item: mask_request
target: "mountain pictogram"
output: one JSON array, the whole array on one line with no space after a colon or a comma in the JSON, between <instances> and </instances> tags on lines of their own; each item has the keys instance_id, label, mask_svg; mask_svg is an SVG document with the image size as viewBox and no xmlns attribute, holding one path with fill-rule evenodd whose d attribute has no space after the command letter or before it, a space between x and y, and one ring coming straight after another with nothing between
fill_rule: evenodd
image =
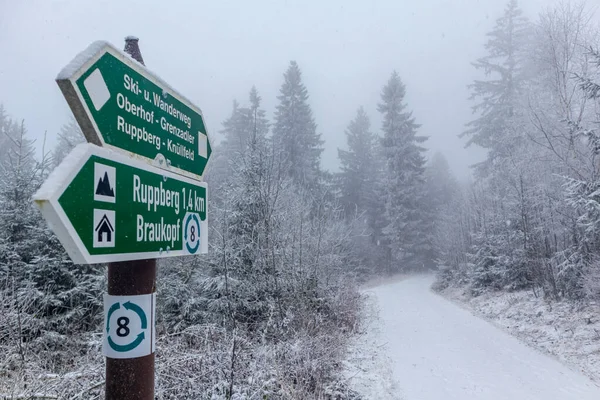
<instances>
[{"instance_id":1,"label":"mountain pictogram","mask_svg":"<svg viewBox=\"0 0 600 400\"><path fill-rule=\"evenodd\" d=\"M105 172L103 178L100 179L97 186L96 191L96 195L100 195L110 197L114 197L114 191L109 181L108 174L109 173Z\"/></svg>"}]
</instances>

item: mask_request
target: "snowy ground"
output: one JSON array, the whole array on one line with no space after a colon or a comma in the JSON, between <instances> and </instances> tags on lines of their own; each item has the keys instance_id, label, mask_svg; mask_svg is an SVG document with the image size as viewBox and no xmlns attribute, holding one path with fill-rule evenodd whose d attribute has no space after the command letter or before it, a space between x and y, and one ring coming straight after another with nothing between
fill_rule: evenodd
<instances>
[{"instance_id":1,"label":"snowy ground","mask_svg":"<svg viewBox=\"0 0 600 400\"><path fill-rule=\"evenodd\" d=\"M600 388L582 374L570 369L555 359L533 349L497 327L475 316L468 311L429 290L434 278L430 276L418 276L368 289L367 290L379 307L380 323L372 326L356 345L363 345L362 352L355 348L355 354L362 354L365 360L362 371L350 383L367 398L380 400L402 398L406 400L554 400L600 400ZM368 385L370 381L375 385L370 393ZM369 378L377 376L383 377L379 379ZM371 357L367 356L374 349Z\"/></svg>"},{"instance_id":2,"label":"snowy ground","mask_svg":"<svg viewBox=\"0 0 600 400\"><path fill-rule=\"evenodd\" d=\"M466 306L474 312L539 350L557 357L560 361L585 374L596 382L600 384L600 308L597 304L547 301L534 295L531 291L510 293L489 293L473 298L466 296L463 290L458 288L449 288L444 291L443 295Z\"/></svg>"},{"instance_id":3,"label":"snowy ground","mask_svg":"<svg viewBox=\"0 0 600 400\"><path fill-rule=\"evenodd\" d=\"M368 316L363 332L356 337L351 345L350 354L344 366L346 376L350 387L367 399L390 400L401 400L400 391L393 376L392 367L392 360L387 353L387 344L382 336L382 328L378 314L378 306L376 297L369 296Z\"/></svg>"}]
</instances>

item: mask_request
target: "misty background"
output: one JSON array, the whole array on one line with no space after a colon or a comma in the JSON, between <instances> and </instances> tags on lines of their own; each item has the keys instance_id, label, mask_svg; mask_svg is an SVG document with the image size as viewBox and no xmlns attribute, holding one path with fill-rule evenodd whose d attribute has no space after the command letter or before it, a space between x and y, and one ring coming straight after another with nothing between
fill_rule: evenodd
<instances>
[{"instance_id":1,"label":"misty background","mask_svg":"<svg viewBox=\"0 0 600 400\"><path fill-rule=\"evenodd\" d=\"M126 35L138 35L143 56L148 66L202 109L213 143L220 140L221 123L230 115L233 99L245 100L252 85L256 85L271 120L283 74L290 60L296 60L301 69L319 131L325 141L322 167L335 172L338 168L337 147L345 148L344 130L361 104L372 119L374 131L379 130L381 123L376 107L380 100L380 91L392 70L397 70L407 88L407 102L421 128L419 134L430 137L425 145L430 151L443 151L458 179L470 176L470 165L481 160L485 153L479 148L464 149L465 140L457 138L472 117L467 86L478 74L470 63L484 54L486 35L505 6L504 0L352 1L345 0L321 1L170 1L88 1L0 0L0 90L6 111L16 119L25 119L29 132L41 148L43 134L47 131L47 148L53 148L61 126L69 120L71 113L54 80L61 68L94 40L107 40L122 49ZM524 0L519 3L526 16L535 21L539 10L556 2L548 0Z\"/></svg>"},{"instance_id":2,"label":"misty background","mask_svg":"<svg viewBox=\"0 0 600 400\"><path fill-rule=\"evenodd\" d=\"M568 393L571 377L550 365L488 333L481 347L481 331L474 322L482 315L598 382L600 375L600 182L600 0L485 0L354 2L204 2L0 1L0 398L110 398L101 349L104 338L123 327L105 320L103 296L107 287L107 270L100 265L74 264L61 244L75 239L83 243L97 231L60 229L56 236L37 208L46 206L43 194L35 195L54 169L84 139L54 80L59 70L95 40L107 40L122 49L124 36L136 35L148 67L203 109L215 149L205 177L208 188L208 254L178 258L160 248L182 249L184 243L147 237L160 249L156 282L156 399L248 399L397 400L407 388L435 388L434 400L471 389L474 398L491 389L495 398L538 398L540 393ZM466 320L429 289L474 308ZM75 205L61 200L56 208L80 206L83 214L101 205L85 198ZM389 286L376 305L370 291L381 283ZM437 274L434 278L403 279L412 272ZM367 333L371 327L389 335L382 342ZM389 379L381 396L373 376ZM445 379L461 364L461 380ZM584 400L583 390L575 389L571 399ZM472 94L481 115L471 115ZM119 211L118 222L135 215ZM386 356L371 372L378 353ZM581 389L594 383L579 379ZM162 219L157 210L148 221Z\"/></svg>"}]
</instances>

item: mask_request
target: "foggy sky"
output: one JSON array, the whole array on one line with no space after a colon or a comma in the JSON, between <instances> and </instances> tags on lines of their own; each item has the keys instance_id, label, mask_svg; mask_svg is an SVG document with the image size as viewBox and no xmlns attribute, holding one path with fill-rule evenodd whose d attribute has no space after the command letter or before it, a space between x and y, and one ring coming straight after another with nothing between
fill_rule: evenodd
<instances>
[{"instance_id":1,"label":"foggy sky","mask_svg":"<svg viewBox=\"0 0 600 400\"><path fill-rule=\"evenodd\" d=\"M61 68L94 40L107 40L122 49L126 35L137 35L146 65L202 109L213 141L218 140L221 123L230 113L234 98L245 104L251 86L256 85L271 120L284 70L295 59L301 68L319 131L326 142L322 166L331 170L338 168L337 148L345 146L344 130L360 105L364 106L371 118L373 131L379 131L380 119L376 108L382 88L393 70L397 70L407 87L407 104L421 126L420 134L430 137L425 147L443 152L459 178L469 175L469 165L481 159L484 153L476 148L464 149L465 140L457 138L472 117L467 86L477 75L470 63L484 54L485 33L491 29L505 6L505 0L365 0L243 1L215 0L211 1L101 0L0 0L0 101L11 116L18 119L24 118L30 134L41 142L44 132L48 131L48 146L54 146L56 135L71 113L54 80ZM551 0L521 0L521 6L533 20L542 6L550 4Z\"/></svg>"}]
</instances>

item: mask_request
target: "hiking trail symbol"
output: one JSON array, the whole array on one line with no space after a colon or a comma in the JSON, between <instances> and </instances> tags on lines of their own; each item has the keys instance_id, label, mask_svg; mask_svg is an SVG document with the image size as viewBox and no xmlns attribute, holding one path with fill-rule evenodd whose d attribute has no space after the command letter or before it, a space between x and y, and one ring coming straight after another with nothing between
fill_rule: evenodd
<instances>
[{"instance_id":1,"label":"hiking trail symbol","mask_svg":"<svg viewBox=\"0 0 600 400\"><path fill-rule=\"evenodd\" d=\"M116 202L115 190L116 182L116 169L107 165L95 162L94 167L94 200L99 201L112 203Z\"/></svg>"},{"instance_id":2,"label":"hiking trail symbol","mask_svg":"<svg viewBox=\"0 0 600 400\"><path fill-rule=\"evenodd\" d=\"M155 311L156 297L154 293L145 295L123 296L104 295L104 330L103 355L112 358L134 358L152 354L155 350Z\"/></svg>"},{"instance_id":3,"label":"hiking trail symbol","mask_svg":"<svg viewBox=\"0 0 600 400\"><path fill-rule=\"evenodd\" d=\"M195 254L198 250L200 246L201 238L201 232L200 219L197 213L191 213L187 212L184 218L185 222L183 229L183 235L186 248L189 254Z\"/></svg>"}]
</instances>

